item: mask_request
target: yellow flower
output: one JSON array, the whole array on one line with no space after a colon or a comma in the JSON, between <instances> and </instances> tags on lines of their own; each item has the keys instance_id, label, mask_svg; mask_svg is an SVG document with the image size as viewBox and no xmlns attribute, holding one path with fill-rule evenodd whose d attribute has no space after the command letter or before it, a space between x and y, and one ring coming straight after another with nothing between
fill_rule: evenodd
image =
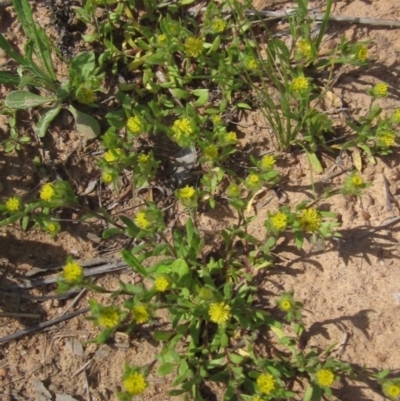
<instances>
[{"instance_id":1,"label":"yellow flower","mask_svg":"<svg viewBox=\"0 0 400 401\"><path fill-rule=\"evenodd\" d=\"M222 33L225 29L227 24L225 20L221 19L217 19L212 22L212 27L214 31L214 32L218 33Z\"/></svg>"},{"instance_id":2,"label":"yellow flower","mask_svg":"<svg viewBox=\"0 0 400 401\"><path fill-rule=\"evenodd\" d=\"M161 292L165 292L170 286L170 282L167 277L163 276L159 276L161 277L156 278L154 283L154 287L157 291Z\"/></svg>"},{"instance_id":3,"label":"yellow flower","mask_svg":"<svg viewBox=\"0 0 400 401\"><path fill-rule=\"evenodd\" d=\"M368 50L367 46L363 45L361 45L357 52L356 57L358 60L363 62L367 60L368 58Z\"/></svg>"},{"instance_id":4,"label":"yellow flower","mask_svg":"<svg viewBox=\"0 0 400 401\"><path fill-rule=\"evenodd\" d=\"M76 98L80 103L85 104L90 104L94 103L96 96L96 92L92 89L88 87L84 86L80 86L76 92Z\"/></svg>"},{"instance_id":5,"label":"yellow flower","mask_svg":"<svg viewBox=\"0 0 400 401\"><path fill-rule=\"evenodd\" d=\"M301 229L307 232L314 232L318 230L320 228L321 224L321 217L318 211L315 209L309 208L311 209L305 209L300 213L299 218L300 225Z\"/></svg>"},{"instance_id":6,"label":"yellow flower","mask_svg":"<svg viewBox=\"0 0 400 401\"><path fill-rule=\"evenodd\" d=\"M378 98L382 98L386 97L388 93L387 94L388 88L388 84L382 82L378 83L372 88L372 95Z\"/></svg>"},{"instance_id":7,"label":"yellow flower","mask_svg":"<svg viewBox=\"0 0 400 401\"><path fill-rule=\"evenodd\" d=\"M179 189L178 194L179 198L184 199L191 199L194 197L196 192L194 188L190 186L186 186L186 187Z\"/></svg>"},{"instance_id":8,"label":"yellow flower","mask_svg":"<svg viewBox=\"0 0 400 401\"><path fill-rule=\"evenodd\" d=\"M110 307L106 307L102 308L99 314L97 321L97 323L101 326L108 328L115 328L120 322L120 314L118 310L113 306L108 306Z\"/></svg>"},{"instance_id":9,"label":"yellow flower","mask_svg":"<svg viewBox=\"0 0 400 401\"><path fill-rule=\"evenodd\" d=\"M399 109L395 110L395 111L391 117L392 122L395 124L400 124L400 109Z\"/></svg>"},{"instance_id":10,"label":"yellow flower","mask_svg":"<svg viewBox=\"0 0 400 401\"><path fill-rule=\"evenodd\" d=\"M275 164L276 160L274 156L269 155L265 155L261 160L260 167L264 170L269 170L273 168Z\"/></svg>"},{"instance_id":11,"label":"yellow flower","mask_svg":"<svg viewBox=\"0 0 400 401\"><path fill-rule=\"evenodd\" d=\"M269 374L262 374L258 377L257 381L257 385L261 393L267 394L271 394L276 388L276 381L273 375Z\"/></svg>"},{"instance_id":12,"label":"yellow flower","mask_svg":"<svg viewBox=\"0 0 400 401\"><path fill-rule=\"evenodd\" d=\"M138 162L144 164L146 164L148 162L149 158L149 154L145 154L143 153L138 156Z\"/></svg>"},{"instance_id":13,"label":"yellow flower","mask_svg":"<svg viewBox=\"0 0 400 401\"><path fill-rule=\"evenodd\" d=\"M387 133L382 135L378 137L378 144L383 147L387 147L388 148L395 144L396 138L396 137L393 133L389 132Z\"/></svg>"},{"instance_id":14,"label":"yellow flower","mask_svg":"<svg viewBox=\"0 0 400 401\"><path fill-rule=\"evenodd\" d=\"M241 191L240 187L236 184L233 183L229 185L226 191L228 196L229 197L233 198L237 198L241 195Z\"/></svg>"},{"instance_id":15,"label":"yellow flower","mask_svg":"<svg viewBox=\"0 0 400 401\"><path fill-rule=\"evenodd\" d=\"M48 225L47 223L46 229L51 233L53 233L57 231L58 230L58 226L54 223L49 223Z\"/></svg>"},{"instance_id":16,"label":"yellow flower","mask_svg":"<svg viewBox=\"0 0 400 401\"><path fill-rule=\"evenodd\" d=\"M351 181L352 185L357 186L363 186L364 182L362 178L363 177L357 176L359 175L354 175L353 177L352 175Z\"/></svg>"},{"instance_id":17,"label":"yellow flower","mask_svg":"<svg viewBox=\"0 0 400 401\"><path fill-rule=\"evenodd\" d=\"M218 148L214 145L208 145L204 150L204 156L208 159L212 160L216 160L218 156Z\"/></svg>"},{"instance_id":18,"label":"yellow flower","mask_svg":"<svg viewBox=\"0 0 400 401\"><path fill-rule=\"evenodd\" d=\"M271 223L273 227L279 231L283 231L286 229L287 225L287 221L288 219L286 214L281 212L279 212L272 216L271 217Z\"/></svg>"},{"instance_id":19,"label":"yellow flower","mask_svg":"<svg viewBox=\"0 0 400 401\"><path fill-rule=\"evenodd\" d=\"M250 70L254 70L257 69L258 65L258 63L256 59L254 58L249 58L245 60L245 64L246 68Z\"/></svg>"},{"instance_id":20,"label":"yellow flower","mask_svg":"<svg viewBox=\"0 0 400 401\"><path fill-rule=\"evenodd\" d=\"M215 115L212 119L213 123L216 125L218 125L222 123L222 119L221 116L217 115ZM399 111L400 113L400 108Z\"/></svg>"},{"instance_id":21,"label":"yellow flower","mask_svg":"<svg viewBox=\"0 0 400 401\"><path fill-rule=\"evenodd\" d=\"M209 312L210 320L215 323L219 324L223 324L227 322L230 319L231 315L230 310L231 310L230 306L222 302L220 303L213 303L210 305Z\"/></svg>"},{"instance_id":22,"label":"yellow flower","mask_svg":"<svg viewBox=\"0 0 400 401\"><path fill-rule=\"evenodd\" d=\"M40 192L40 198L44 201L49 201L54 197L55 193L54 186L51 184L45 184L42 188Z\"/></svg>"},{"instance_id":23,"label":"yellow flower","mask_svg":"<svg viewBox=\"0 0 400 401\"><path fill-rule=\"evenodd\" d=\"M21 207L22 206L21 201L19 198L14 196L15 197L11 197L6 201L5 206L8 212L14 212L18 211Z\"/></svg>"},{"instance_id":24,"label":"yellow flower","mask_svg":"<svg viewBox=\"0 0 400 401\"><path fill-rule=\"evenodd\" d=\"M285 311L285 312L290 310L291 308L292 310L292 302L288 299L283 299L279 302L279 306L281 310Z\"/></svg>"},{"instance_id":25,"label":"yellow flower","mask_svg":"<svg viewBox=\"0 0 400 401\"><path fill-rule=\"evenodd\" d=\"M200 56L202 54L203 50L204 40L200 38L195 37L191 37L185 40L185 49L188 56L196 58Z\"/></svg>"},{"instance_id":26,"label":"yellow flower","mask_svg":"<svg viewBox=\"0 0 400 401\"><path fill-rule=\"evenodd\" d=\"M167 39L165 34L161 34L157 36L157 41L161 44L163 44L166 40Z\"/></svg>"},{"instance_id":27,"label":"yellow flower","mask_svg":"<svg viewBox=\"0 0 400 401\"><path fill-rule=\"evenodd\" d=\"M226 134L224 139L226 143L232 143L232 144L237 142L237 136L235 132L232 131Z\"/></svg>"},{"instance_id":28,"label":"yellow flower","mask_svg":"<svg viewBox=\"0 0 400 401\"><path fill-rule=\"evenodd\" d=\"M400 396L400 384L394 383L396 382L388 381L390 382L386 382L383 386L383 391L386 396L394 400L398 400Z\"/></svg>"},{"instance_id":29,"label":"yellow flower","mask_svg":"<svg viewBox=\"0 0 400 401\"><path fill-rule=\"evenodd\" d=\"M254 174L249 174L246 179L246 185L249 190L257 190L261 188L262 184L260 177L256 174L252 173Z\"/></svg>"},{"instance_id":30,"label":"yellow flower","mask_svg":"<svg viewBox=\"0 0 400 401\"><path fill-rule=\"evenodd\" d=\"M83 268L76 262L72 261L67 263L64 267L63 272L63 277L66 282L72 284L81 282L84 276Z\"/></svg>"},{"instance_id":31,"label":"yellow flower","mask_svg":"<svg viewBox=\"0 0 400 401\"><path fill-rule=\"evenodd\" d=\"M312 50L310 42L304 39L300 39L297 43L297 45L296 46L299 52L303 56L306 58L310 58L312 55Z\"/></svg>"},{"instance_id":32,"label":"yellow flower","mask_svg":"<svg viewBox=\"0 0 400 401\"><path fill-rule=\"evenodd\" d=\"M186 139L190 137L193 133L193 129L191 125L190 120L187 118L183 118L175 121L172 127L173 137L174 140L179 143L182 139L183 141Z\"/></svg>"},{"instance_id":33,"label":"yellow flower","mask_svg":"<svg viewBox=\"0 0 400 401\"><path fill-rule=\"evenodd\" d=\"M145 378L141 373L136 372L132 372L128 374L123 378L123 385L126 391L132 395L133 396L142 394L145 390L148 385Z\"/></svg>"},{"instance_id":34,"label":"yellow flower","mask_svg":"<svg viewBox=\"0 0 400 401\"><path fill-rule=\"evenodd\" d=\"M320 369L316 374L316 380L318 385L322 387L330 387L333 383L335 379L335 377L332 371L328 369Z\"/></svg>"},{"instance_id":35,"label":"yellow flower","mask_svg":"<svg viewBox=\"0 0 400 401\"><path fill-rule=\"evenodd\" d=\"M113 180L113 175L110 173L106 172L102 174L102 181L107 184L111 183Z\"/></svg>"},{"instance_id":36,"label":"yellow flower","mask_svg":"<svg viewBox=\"0 0 400 401\"><path fill-rule=\"evenodd\" d=\"M133 307L132 312L133 319L139 324L141 324L145 323L149 320L150 316L150 315L145 305L137 305Z\"/></svg>"},{"instance_id":37,"label":"yellow flower","mask_svg":"<svg viewBox=\"0 0 400 401\"><path fill-rule=\"evenodd\" d=\"M127 121L127 126L128 130L134 134L139 134L142 132L143 128L142 123L139 117L137 116L133 116L135 117L130 117Z\"/></svg>"},{"instance_id":38,"label":"yellow flower","mask_svg":"<svg viewBox=\"0 0 400 401\"><path fill-rule=\"evenodd\" d=\"M135 217L134 221L137 226L141 229L146 230L150 225L151 224L149 220L148 220L145 212L138 212Z\"/></svg>"},{"instance_id":39,"label":"yellow flower","mask_svg":"<svg viewBox=\"0 0 400 401\"><path fill-rule=\"evenodd\" d=\"M121 149L112 149L114 150L110 150L104 153L104 158L108 163L112 163L116 161L119 154L120 156L121 152Z\"/></svg>"},{"instance_id":40,"label":"yellow flower","mask_svg":"<svg viewBox=\"0 0 400 401\"><path fill-rule=\"evenodd\" d=\"M300 76L295 78L294 78L291 83L291 87L294 93L295 92L303 92L309 89L309 81L304 76Z\"/></svg>"}]
</instances>

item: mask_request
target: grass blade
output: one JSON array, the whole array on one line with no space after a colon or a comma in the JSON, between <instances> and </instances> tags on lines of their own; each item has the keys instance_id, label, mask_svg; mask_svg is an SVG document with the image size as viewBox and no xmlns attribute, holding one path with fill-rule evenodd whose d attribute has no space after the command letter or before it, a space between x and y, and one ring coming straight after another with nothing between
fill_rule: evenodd
<instances>
[{"instance_id":1,"label":"grass blade","mask_svg":"<svg viewBox=\"0 0 400 401\"><path fill-rule=\"evenodd\" d=\"M41 66L47 74L49 78L55 82L56 78L51 60L51 47L48 38L42 29L38 28L33 20L32 11L28 2L28 0L13 0L13 4L17 15L27 37L33 41L34 45L35 54L40 63Z\"/></svg>"}]
</instances>

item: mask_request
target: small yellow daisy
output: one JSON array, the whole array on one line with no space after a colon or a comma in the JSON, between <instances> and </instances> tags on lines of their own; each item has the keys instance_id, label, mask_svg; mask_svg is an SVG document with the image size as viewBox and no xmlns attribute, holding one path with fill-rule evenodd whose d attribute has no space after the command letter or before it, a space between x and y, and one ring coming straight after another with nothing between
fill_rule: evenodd
<instances>
[{"instance_id":1,"label":"small yellow daisy","mask_svg":"<svg viewBox=\"0 0 400 401\"><path fill-rule=\"evenodd\" d=\"M200 56L202 54L203 50L204 40L200 38L195 37L191 37L187 39L186 40L184 45L186 52L186 54L191 57L196 58Z\"/></svg>"},{"instance_id":2,"label":"small yellow daisy","mask_svg":"<svg viewBox=\"0 0 400 401\"><path fill-rule=\"evenodd\" d=\"M231 316L231 312L230 314L231 309L229 305L228 305L223 302L219 303L213 303L210 305L209 312L210 320L215 323L218 324L223 324L227 322L230 318Z\"/></svg>"},{"instance_id":3,"label":"small yellow daisy","mask_svg":"<svg viewBox=\"0 0 400 401\"><path fill-rule=\"evenodd\" d=\"M279 231L283 231L285 230L287 226L287 222L288 218L286 214L281 212L279 212L272 216L271 217L271 223L274 228Z\"/></svg>"},{"instance_id":4,"label":"small yellow daisy","mask_svg":"<svg viewBox=\"0 0 400 401\"><path fill-rule=\"evenodd\" d=\"M388 148L394 145L396 140L396 136L393 133L389 132L378 137L378 143L380 146Z\"/></svg>"},{"instance_id":5,"label":"small yellow daisy","mask_svg":"<svg viewBox=\"0 0 400 401\"><path fill-rule=\"evenodd\" d=\"M5 206L8 212L15 212L19 210L20 210L21 206L22 206L21 201L19 198L14 196L15 197L11 197L6 201Z\"/></svg>"},{"instance_id":6,"label":"small yellow daisy","mask_svg":"<svg viewBox=\"0 0 400 401\"><path fill-rule=\"evenodd\" d=\"M141 324L145 323L150 319L150 315L145 305L137 305L133 307L132 312L133 319L139 324Z\"/></svg>"},{"instance_id":7,"label":"small yellow daisy","mask_svg":"<svg viewBox=\"0 0 400 401\"><path fill-rule=\"evenodd\" d=\"M157 291L162 292L164 292L168 290L170 286L170 282L166 276L161 276L157 278L156 278L154 282L154 287Z\"/></svg>"},{"instance_id":8,"label":"small yellow daisy","mask_svg":"<svg viewBox=\"0 0 400 401\"><path fill-rule=\"evenodd\" d=\"M211 22L213 23L211 24L214 31L214 32L218 33L222 33L225 29L227 25L226 21L222 19L217 19Z\"/></svg>"},{"instance_id":9,"label":"small yellow daisy","mask_svg":"<svg viewBox=\"0 0 400 401\"><path fill-rule=\"evenodd\" d=\"M145 212L138 212L135 217L134 220L135 224L141 229L146 230L150 225L151 224L149 220L148 220Z\"/></svg>"},{"instance_id":10,"label":"small yellow daisy","mask_svg":"<svg viewBox=\"0 0 400 401\"><path fill-rule=\"evenodd\" d=\"M106 172L102 174L102 181L107 184L111 183L113 180L113 175L110 173Z\"/></svg>"},{"instance_id":11,"label":"small yellow daisy","mask_svg":"<svg viewBox=\"0 0 400 401\"><path fill-rule=\"evenodd\" d=\"M327 369L320 369L316 374L316 380L318 385L322 387L330 387L334 382L335 378L334 374L331 370Z\"/></svg>"},{"instance_id":12,"label":"small yellow daisy","mask_svg":"<svg viewBox=\"0 0 400 401\"><path fill-rule=\"evenodd\" d=\"M148 385L144 375L138 372L132 372L128 374L123 378L123 385L126 391L129 393L133 396L139 395L143 393L147 387Z\"/></svg>"},{"instance_id":13,"label":"small yellow daisy","mask_svg":"<svg viewBox=\"0 0 400 401\"><path fill-rule=\"evenodd\" d=\"M400 397L400 384L390 381L388 382L386 382L383 386L383 392L385 395L393 400L398 400Z\"/></svg>"},{"instance_id":14,"label":"small yellow daisy","mask_svg":"<svg viewBox=\"0 0 400 401\"><path fill-rule=\"evenodd\" d=\"M141 133L143 129L143 126L141 121L139 117L137 116L133 116L135 117L130 117L127 121L127 127L129 131L136 135Z\"/></svg>"},{"instance_id":15,"label":"small yellow daisy","mask_svg":"<svg viewBox=\"0 0 400 401\"><path fill-rule=\"evenodd\" d=\"M353 177L352 175L351 181L352 185L357 186L363 186L364 182L363 178L362 177L358 175L354 175Z\"/></svg>"},{"instance_id":16,"label":"small yellow daisy","mask_svg":"<svg viewBox=\"0 0 400 401\"><path fill-rule=\"evenodd\" d=\"M110 307L106 307L102 308L97 319L97 323L101 326L108 328L114 328L119 325L120 321L120 314L117 308L113 306L108 306Z\"/></svg>"},{"instance_id":17,"label":"small yellow daisy","mask_svg":"<svg viewBox=\"0 0 400 401\"><path fill-rule=\"evenodd\" d=\"M300 213L299 218L300 225L301 229L305 231L306 232L314 232L318 231L321 226L321 217L319 213L316 209L310 208L309 209L305 209Z\"/></svg>"},{"instance_id":18,"label":"small yellow daisy","mask_svg":"<svg viewBox=\"0 0 400 401\"><path fill-rule=\"evenodd\" d=\"M63 275L62 275L65 281L70 284L76 284L81 282L84 276L83 268L76 262L72 261L67 263L64 267L63 271Z\"/></svg>"},{"instance_id":19,"label":"small yellow daisy","mask_svg":"<svg viewBox=\"0 0 400 401\"><path fill-rule=\"evenodd\" d=\"M218 148L214 145L208 145L204 150L204 155L207 159L212 160L216 160L218 157Z\"/></svg>"},{"instance_id":20,"label":"small yellow daisy","mask_svg":"<svg viewBox=\"0 0 400 401\"><path fill-rule=\"evenodd\" d=\"M387 96L388 92L388 84L381 82L379 83L377 83L372 89L372 93L375 97L379 98L383 98Z\"/></svg>"},{"instance_id":21,"label":"small yellow daisy","mask_svg":"<svg viewBox=\"0 0 400 401\"><path fill-rule=\"evenodd\" d=\"M121 154L121 149L112 149L114 150L110 150L104 153L104 156L103 156L106 162L111 163L115 162L120 154Z\"/></svg>"},{"instance_id":22,"label":"small yellow daisy","mask_svg":"<svg viewBox=\"0 0 400 401\"><path fill-rule=\"evenodd\" d=\"M44 201L50 202L53 197L54 197L55 193L54 186L51 184L44 184L40 192L40 198Z\"/></svg>"},{"instance_id":23,"label":"small yellow daisy","mask_svg":"<svg viewBox=\"0 0 400 401\"><path fill-rule=\"evenodd\" d=\"M367 60L368 58L368 50L367 46L363 45L361 45L357 52L356 57L359 61L363 62Z\"/></svg>"},{"instance_id":24,"label":"small yellow daisy","mask_svg":"<svg viewBox=\"0 0 400 401\"><path fill-rule=\"evenodd\" d=\"M309 89L309 81L304 76L300 76L293 79L290 85L293 91L293 92L298 93L303 92Z\"/></svg>"},{"instance_id":25,"label":"small yellow daisy","mask_svg":"<svg viewBox=\"0 0 400 401\"><path fill-rule=\"evenodd\" d=\"M264 170L268 170L272 169L275 165L276 161L275 157L271 155L266 155L261 159L260 168Z\"/></svg>"},{"instance_id":26,"label":"small yellow daisy","mask_svg":"<svg viewBox=\"0 0 400 401\"><path fill-rule=\"evenodd\" d=\"M179 189L178 194L179 198L184 199L192 199L195 195L196 192L194 188L190 186L186 186L183 188Z\"/></svg>"},{"instance_id":27,"label":"small yellow daisy","mask_svg":"<svg viewBox=\"0 0 400 401\"><path fill-rule=\"evenodd\" d=\"M261 393L266 394L271 394L276 388L276 381L273 375L269 374L261 374L257 379L257 385Z\"/></svg>"},{"instance_id":28,"label":"small yellow daisy","mask_svg":"<svg viewBox=\"0 0 400 401\"><path fill-rule=\"evenodd\" d=\"M310 42L305 39L301 39L297 42L296 46L299 53L306 58L310 58L312 55L312 50Z\"/></svg>"}]
</instances>

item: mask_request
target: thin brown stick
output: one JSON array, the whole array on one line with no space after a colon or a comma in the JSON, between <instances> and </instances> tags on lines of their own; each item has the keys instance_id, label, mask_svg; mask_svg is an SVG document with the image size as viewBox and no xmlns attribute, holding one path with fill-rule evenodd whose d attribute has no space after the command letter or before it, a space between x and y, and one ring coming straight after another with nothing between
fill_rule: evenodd
<instances>
[{"instance_id":1,"label":"thin brown stick","mask_svg":"<svg viewBox=\"0 0 400 401\"><path fill-rule=\"evenodd\" d=\"M381 26L389 27L394 28L400 28L400 21L396 20L390 20L361 17L341 16L329 15L328 20L334 22L356 24L364 25ZM276 11L262 10L258 11L248 10L246 12L247 15L260 16L264 17L268 20L284 19L288 18L296 12L295 8L285 11ZM324 17L324 13L315 13L310 10L310 15L315 21L319 22L323 21Z\"/></svg>"},{"instance_id":2,"label":"thin brown stick","mask_svg":"<svg viewBox=\"0 0 400 401\"><path fill-rule=\"evenodd\" d=\"M387 221L376 227L373 227L363 234L355 238L358 239L356 240L362 239L374 233L383 229L400 221L400 216L398 216L394 218Z\"/></svg>"},{"instance_id":3,"label":"thin brown stick","mask_svg":"<svg viewBox=\"0 0 400 401\"><path fill-rule=\"evenodd\" d=\"M59 316L55 318L38 324L38 325L27 328L12 334L0 338L0 344L5 343L9 341L17 339L26 335L32 333L39 331L56 324L70 319L84 313L88 312L91 309L87 307L63 316Z\"/></svg>"},{"instance_id":4,"label":"thin brown stick","mask_svg":"<svg viewBox=\"0 0 400 401\"><path fill-rule=\"evenodd\" d=\"M24 313L10 312L0 312L0 317L10 317L23 318L27 318L38 319L42 316L39 314Z\"/></svg>"}]
</instances>

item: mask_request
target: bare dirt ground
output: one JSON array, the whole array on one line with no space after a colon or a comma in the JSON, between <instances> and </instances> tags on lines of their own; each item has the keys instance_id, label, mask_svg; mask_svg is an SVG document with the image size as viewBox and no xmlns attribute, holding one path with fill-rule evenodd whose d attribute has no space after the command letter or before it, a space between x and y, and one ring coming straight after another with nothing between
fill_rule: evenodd
<instances>
[{"instance_id":1,"label":"bare dirt ground","mask_svg":"<svg viewBox=\"0 0 400 401\"><path fill-rule=\"evenodd\" d=\"M375 166L364 162L362 176L372 183L360 201L338 196L327 199L320 207L341 214L343 239L316 246L309 244L299 253L292 244L279 244L277 267L260 276L263 291L269 295L272 304L281 291L294 289L296 299L304 303L304 313L309 332L306 346L323 349L333 343L342 344L339 351L342 359L357 366L400 371L400 268L399 253L400 233L397 225L368 234L366 230L400 214L400 158L396 150L394 156L379 158ZM0 400L61 400L60 395L71 395L75 400L115 400L114 389L119 386L125 362L140 364L151 362L157 349L150 338L139 333L131 339L119 333L113 343L100 346L83 343L96 335L97 330L82 314L45 330L2 344L0 350ZM2 291L36 268L47 269L53 265L63 265L67 255L84 260L96 257L119 258L115 251L125 244L116 242L106 244L98 239L103 227L88 222L75 224L65 221L62 232L56 240L37 230L22 232L16 228L0 227L0 310L4 312L22 312L39 315L33 318L0 317L0 338L61 315L74 299L64 300L34 298L54 295L54 285L9 293ZM39 147L28 147L17 155L0 153L1 197L6 198L14 193L28 197L36 194L40 185L46 178L31 161L38 155L45 160L61 160L60 164L46 166L53 172L61 169L76 185L84 199L90 204L97 202L98 192L83 196L90 181L99 177L93 154L99 145L83 143L67 120L58 122ZM376 61L366 68L350 68L344 72L334 86L333 92L343 100L355 116L364 114L369 104L366 88L382 80L388 83L390 96L379 104L388 112L400 106L399 91L400 84L399 69L400 52L399 29L382 28L365 25L330 23L328 33L333 41L339 41L342 33L356 40L371 40L371 54ZM260 200L256 219L252 224L252 234L260 238L264 235L263 223L268 211L276 211L282 201L294 206L304 199L312 199L310 168L304 153L279 154L277 166L284 180L280 196L274 196L267 205L261 206L273 193ZM333 14L338 15L400 20L400 3L396 0L335 1ZM263 127L265 123L260 112L247 114L240 124L249 128L238 128L238 135L243 145L256 142L268 146L271 134ZM357 384L344 382L334 390L336 398L343 401L384 400L378 389L369 383ZM165 394L170 388L170 380L150 376L151 387L139 400L165 401L171 399ZM219 230L230 218L218 206L215 210L200 215L201 226L206 230ZM325 171L321 176L313 175L315 181L352 166L351 154L344 154L340 167L335 159L324 158ZM117 288L119 280L131 282L136 279L129 270L102 276L98 282L110 289ZM0 13L1 31L12 37L17 37L16 26L11 20L12 8ZM254 0L257 9L286 9L295 6L287 1L269 0ZM326 186L340 187L345 173L318 183L315 188L320 191ZM92 295L85 293L67 313L85 307ZM46 24L48 13L39 3L36 7L39 22ZM7 138L7 127L3 118L0 122L0 140ZM388 180L392 201L387 201L384 177ZM105 190L103 205L112 203ZM131 205L127 199L119 206L123 208ZM223 400L218 393L212 400ZM5 89L0 86L1 97L5 95ZM321 7L324 1L312 3ZM96 297L106 303L106 297ZM68 220L75 216L61 216Z\"/></svg>"}]
</instances>

